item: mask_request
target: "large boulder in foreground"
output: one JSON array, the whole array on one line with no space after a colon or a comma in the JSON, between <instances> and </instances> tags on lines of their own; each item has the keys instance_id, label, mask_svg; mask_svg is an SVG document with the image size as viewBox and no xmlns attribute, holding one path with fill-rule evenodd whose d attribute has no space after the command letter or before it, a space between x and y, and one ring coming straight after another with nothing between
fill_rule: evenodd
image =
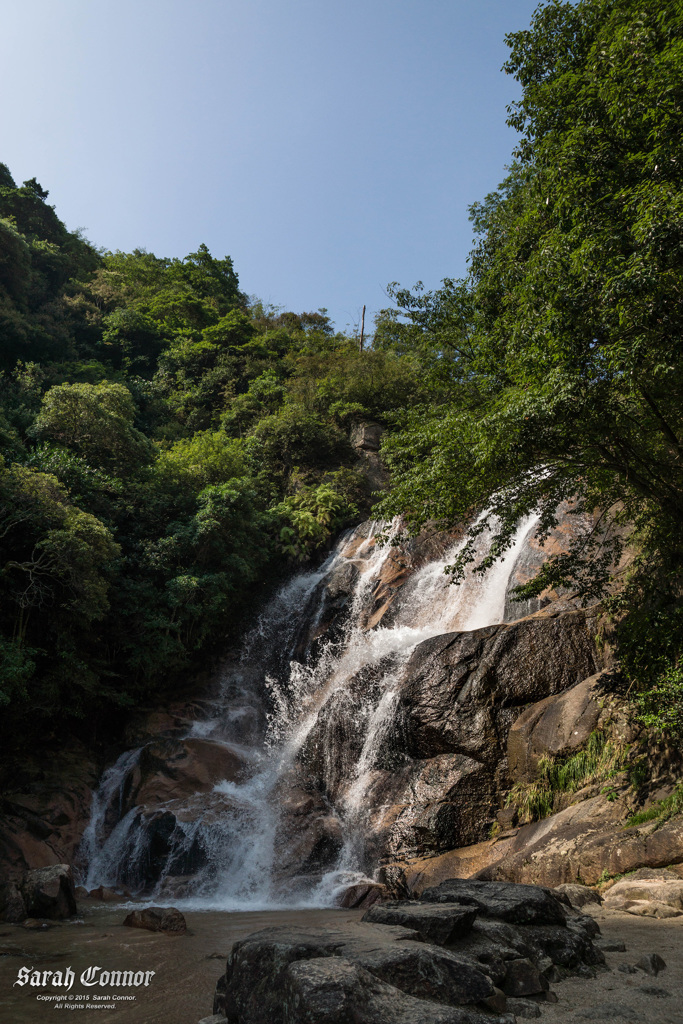
<instances>
[{"instance_id":1,"label":"large boulder in foreground","mask_svg":"<svg viewBox=\"0 0 683 1024\"><path fill-rule=\"evenodd\" d=\"M75 915L77 911L74 882L71 869L68 864L58 864L52 866L28 871L21 885L21 892L26 908L27 915L32 918L65 919Z\"/></svg>"},{"instance_id":2,"label":"large boulder in foreground","mask_svg":"<svg viewBox=\"0 0 683 1024\"><path fill-rule=\"evenodd\" d=\"M341 957L330 957L300 961L290 964L284 972L282 991L283 1019L289 1024L375 1024L382 1022L394 1024L484 1024L483 1015L460 1008L448 1007L408 995L396 987L384 983L355 963ZM485 1018L491 1022L513 1021L514 1017Z\"/></svg>"},{"instance_id":3,"label":"large boulder in foreground","mask_svg":"<svg viewBox=\"0 0 683 1024\"><path fill-rule=\"evenodd\" d=\"M438 1024L513 1024L515 1018L505 1010L507 996L545 999L551 980L571 974L590 975L596 966L604 963L604 956L591 940L600 931L594 921L566 906L550 892L538 887L450 880L422 901L395 901L370 908L361 923L345 923L335 928L277 927L264 929L236 942L229 955L226 972L217 985L213 1011L241 1024Z\"/></svg>"}]
</instances>

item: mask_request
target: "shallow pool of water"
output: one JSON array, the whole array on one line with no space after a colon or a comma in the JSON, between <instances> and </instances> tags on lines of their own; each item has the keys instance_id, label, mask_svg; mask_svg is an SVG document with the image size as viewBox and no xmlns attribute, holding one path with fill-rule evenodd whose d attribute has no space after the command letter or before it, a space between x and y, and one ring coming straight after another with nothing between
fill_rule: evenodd
<instances>
[{"instance_id":1,"label":"shallow pool of water","mask_svg":"<svg viewBox=\"0 0 683 1024\"><path fill-rule=\"evenodd\" d=\"M80 922L56 923L46 931L29 931L20 926L0 925L0 1021L15 1024L36 1024L74 1020L88 1024L93 1018L119 1024L194 1024L212 1013L213 991L233 942L249 933L272 925L332 925L359 920L363 912L331 909L239 912L186 912L187 934L175 937L122 926L131 906L97 905L83 906ZM99 985L98 978L116 972L131 972L142 982L138 985ZM22 967L41 972L41 985L16 984ZM61 972L62 982L70 968L75 978L70 989L52 984L55 972ZM80 978L90 968L101 968L90 973L96 984L81 983ZM54 972L47 979L44 972Z\"/></svg>"}]
</instances>

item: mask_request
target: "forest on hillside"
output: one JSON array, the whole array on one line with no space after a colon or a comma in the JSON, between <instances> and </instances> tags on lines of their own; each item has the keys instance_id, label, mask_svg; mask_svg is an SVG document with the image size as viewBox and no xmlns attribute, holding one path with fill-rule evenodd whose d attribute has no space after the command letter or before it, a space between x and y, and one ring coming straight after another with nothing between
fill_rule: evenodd
<instances>
[{"instance_id":1,"label":"forest on hillside","mask_svg":"<svg viewBox=\"0 0 683 1024\"><path fill-rule=\"evenodd\" d=\"M357 340L334 332L324 311L296 314L266 308L243 295L230 258L215 259L204 245L184 259L165 259L146 252L100 252L63 225L35 179L18 187L4 166L0 182L0 331L3 341L0 398L2 572L0 576L3 667L1 695L5 728L25 730L70 718L90 723L113 706L128 707L158 694L235 638L246 614L281 575L325 546L341 528L370 510L370 490L348 438L351 423L366 418L391 426L400 410L425 397L416 359L382 349L360 352Z\"/></svg>"},{"instance_id":2,"label":"forest on hillside","mask_svg":"<svg viewBox=\"0 0 683 1024\"><path fill-rule=\"evenodd\" d=\"M530 29L511 35L507 70L523 88L508 114L520 140L503 184L471 209L475 240L467 276L433 292L390 286L394 304L378 316L371 345L359 352L358 339L335 332L324 311L296 313L269 308L243 294L231 258L215 258L204 245L183 259L99 250L63 225L36 178L17 185L7 167L0 165L0 621L2 731L6 740L70 726L88 733L105 716L159 696L233 640L267 588L298 564L319 557L339 530L369 513L375 500L348 439L354 424L370 419L386 427L383 453L393 487L374 508L377 516L404 515L408 528L459 523L487 507L497 536L488 562L505 549L521 516L538 508L549 531L560 501L617 527L606 546L603 528L545 566L526 594L563 584L592 601L605 595L611 565L627 541L637 553L625 586L609 606L618 620L625 677L644 721L675 730L683 725L683 535L683 305L683 13L675 0L581 0L577 3L554 1L540 5ZM472 549L452 568L456 580Z\"/></svg>"}]
</instances>

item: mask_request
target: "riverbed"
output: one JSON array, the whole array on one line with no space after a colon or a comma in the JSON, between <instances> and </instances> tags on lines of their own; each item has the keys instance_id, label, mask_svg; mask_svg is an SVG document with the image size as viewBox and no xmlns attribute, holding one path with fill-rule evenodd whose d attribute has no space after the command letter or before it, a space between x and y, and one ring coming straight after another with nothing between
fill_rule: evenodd
<instances>
[{"instance_id":1,"label":"riverbed","mask_svg":"<svg viewBox=\"0 0 683 1024\"><path fill-rule=\"evenodd\" d=\"M360 920L364 912L328 909L238 912L186 912L187 934L175 937L122 926L131 905L84 905L79 920L56 924L42 932L9 925L0 926L0 1022L15 1024L40 1024L45 1021L104 1019L116 1024L194 1024L212 1012L213 991L233 942L253 931L275 925L333 926ZM607 970L599 971L596 979L572 978L552 985L559 1002L541 1004L541 1024L583 1024L588 1020L619 1024L629 1020L641 1024L680 1024L683 1020L683 917L663 920L637 918L629 914L594 910L604 940L626 943L626 952L606 952ZM73 970L74 982L70 990L47 983L36 986L15 984L22 966L39 972ZM633 965L641 955L656 952L668 966L656 977L619 970L620 965ZM98 983L104 972L129 971L140 984L112 987ZM79 979L90 967L94 984L82 984Z\"/></svg>"}]
</instances>

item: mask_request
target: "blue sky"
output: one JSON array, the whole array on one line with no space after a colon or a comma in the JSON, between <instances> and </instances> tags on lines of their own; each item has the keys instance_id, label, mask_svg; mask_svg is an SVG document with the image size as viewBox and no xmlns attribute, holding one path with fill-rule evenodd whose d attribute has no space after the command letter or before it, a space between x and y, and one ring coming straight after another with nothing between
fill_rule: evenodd
<instances>
[{"instance_id":1,"label":"blue sky","mask_svg":"<svg viewBox=\"0 0 683 1024\"><path fill-rule=\"evenodd\" d=\"M389 280L435 287L443 277L463 275L472 237L466 207L499 184L516 139L505 123L505 106L519 94L517 84L500 70L507 53L504 33L528 26L537 0L151 0L19 0L4 5L0 21L0 156L18 181L37 176L69 228L81 227L94 244L112 249L145 248L162 256L183 256L205 242L216 256L232 255L244 291L294 311L327 307L340 330L355 323L364 302L370 313L388 304L384 289Z\"/></svg>"}]
</instances>

